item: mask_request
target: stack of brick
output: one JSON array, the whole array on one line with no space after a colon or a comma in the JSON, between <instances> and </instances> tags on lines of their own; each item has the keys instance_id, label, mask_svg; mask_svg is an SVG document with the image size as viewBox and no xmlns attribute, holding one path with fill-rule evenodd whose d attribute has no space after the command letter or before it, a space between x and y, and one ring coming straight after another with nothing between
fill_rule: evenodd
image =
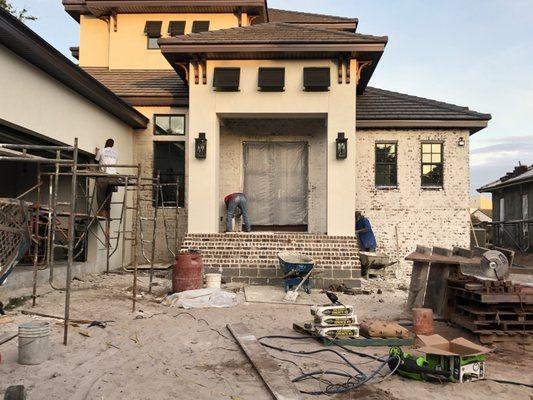
<instances>
[{"instance_id":1,"label":"stack of brick","mask_svg":"<svg viewBox=\"0 0 533 400\"><path fill-rule=\"evenodd\" d=\"M202 255L206 273L216 273L221 272L226 282L239 282L256 285L281 285L283 274L279 266L277 254L282 251L295 251L309 255L315 260L317 269L323 272L312 280L312 287L327 287L332 283L338 284L343 283L349 287L358 287L360 283L360 263L358 255L358 243L356 237L290 233L270 234L254 234L187 234L182 244L182 251L189 249L199 249Z\"/></svg>"}]
</instances>

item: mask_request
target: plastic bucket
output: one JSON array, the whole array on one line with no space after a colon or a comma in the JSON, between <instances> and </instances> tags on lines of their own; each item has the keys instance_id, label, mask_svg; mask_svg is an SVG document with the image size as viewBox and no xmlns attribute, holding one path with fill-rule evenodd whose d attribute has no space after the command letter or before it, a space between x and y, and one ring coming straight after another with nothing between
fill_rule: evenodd
<instances>
[{"instance_id":1,"label":"plastic bucket","mask_svg":"<svg viewBox=\"0 0 533 400\"><path fill-rule=\"evenodd\" d=\"M417 334L428 335L434 333L433 322L433 310L429 308L413 308L412 311L413 329L413 333Z\"/></svg>"},{"instance_id":2,"label":"plastic bucket","mask_svg":"<svg viewBox=\"0 0 533 400\"><path fill-rule=\"evenodd\" d=\"M33 321L19 325L18 332L18 362L23 365L36 365L40 364L48 359L50 350L49 343L49 323L44 321Z\"/></svg>"},{"instance_id":3,"label":"plastic bucket","mask_svg":"<svg viewBox=\"0 0 533 400\"><path fill-rule=\"evenodd\" d=\"M209 274L205 274L206 282L206 288L220 288L221 286L221 281L222 275L219 273L207 273Z\"/></svg>"}]
</instances>

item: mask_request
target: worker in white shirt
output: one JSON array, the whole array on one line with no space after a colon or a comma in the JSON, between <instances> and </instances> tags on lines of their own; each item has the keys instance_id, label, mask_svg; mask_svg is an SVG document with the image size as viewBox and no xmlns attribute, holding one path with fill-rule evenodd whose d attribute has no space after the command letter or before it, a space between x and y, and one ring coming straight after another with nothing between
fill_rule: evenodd
<instances>
[{"instance_id":1,"label":"worker in white shirt","mask_svg":"<svg viewBox=\"0 0 533 400\"><path fill-rule=\"evenodd\" d=\"M97 195L98 215L102 217L109 218L112 194L115 190L115 186L117 179L111 175L118 174L116 168L111 166L117 164L118 160L118 152L113 148L114 144L114 139L107 139L104 149L96 149L96 153L95 160L100 164L106 166L101 168L102 171L112 176L106 176L97 178L96 183Z\"/></svg>"}]
</instances>

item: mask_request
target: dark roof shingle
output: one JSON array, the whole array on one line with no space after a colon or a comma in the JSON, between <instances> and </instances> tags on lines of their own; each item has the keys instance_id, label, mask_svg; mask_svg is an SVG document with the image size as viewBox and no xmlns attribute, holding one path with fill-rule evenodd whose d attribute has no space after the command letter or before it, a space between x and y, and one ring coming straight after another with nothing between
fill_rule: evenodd
<instances>
[{"instance_id":1,"label":"dark roof shingle","mask_svg":"<svg viewBox=\"0 0 533 400\"><path fill-rule=\"evenodd\" d=\"M278 9L268 8L269 22L305 23L353 23L357 24L358 20L357 18L352 18L342 17L320 14Z\"/></svg>"},{"instance_id":2,"label":"dark roof shingle","mask_svg":"<svg viewBox=\"0 0 533 400\"><path fill-rule=\"evenodd\" d=\"M274 44L294 44L298 43L305 44L313 43L326 44L340 44L386 43L388 39L386 36L375 36L299 25L278 22L217 30L162 39L160 41L161 44Z\"/></svg>"},{"instance_id":3,"label":"dark roof shingle","mask_svg":"<svg viewBox=\"0 0 533 400\"><path fill-rule=\"evenodd\" d=\"M485 114L470 110L468 108L420 97L400 93L371 87L367 87L364 94L357 96L357 119L371 120L376 119L383 120L387 119L394 120L406 120L411 119L422 120L426 119L431 120L491 120L490 114Z\"/></svg>"}]
</instances>

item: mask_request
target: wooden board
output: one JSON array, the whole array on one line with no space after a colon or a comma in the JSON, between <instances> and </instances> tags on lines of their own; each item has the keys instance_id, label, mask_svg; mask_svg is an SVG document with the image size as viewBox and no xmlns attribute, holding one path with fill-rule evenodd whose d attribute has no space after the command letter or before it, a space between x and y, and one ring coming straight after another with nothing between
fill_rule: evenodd
<instances>
[{"instance_id":1,"label":"wooden board","mask_svg":"<svg viewBox=\"0 0 533 400\"><path fill-rule=\"evenodd\" d=\"M302 334L314 336L318 341L322 342L326 346L335 344L336 343L343 346L366 347L380 347L403 346L412 346L415 340L411 338L406 339L396 338L370 338L362 337L351 339L337 339L334 341L330 339L319 336L312 330L305 328L305 326L301 324L293 323L293 330Z\"/></svg>"},{"instance_id":2,"label":"wooden board","mask_svg":"<svg viewBox=\"0 0 533 400\"><path fill-rule=\"evenodd\" d=\"M447 281L451 271L456 271L458 266L448 264L430 263L427 284L424 301L424 307L432 309L436 317L444 317L446 305L447 305ZM453 255L452 250L437 247L433 247L433 255L440 255L449 257Z\"/></svg>"},{"instance_id":3,"label":"wooden board","mask_svg":"<svg viewBox=\"0 0 533 400\"><path fill-rule=\"evenodd\" d=\"M273 398L277 400L284 400L303 399L303 397L294 384L292 383L285 370L281 369L276 361L268 354L263 346L258 341L255 336L251 333L246 325L239 323L237 324L229 324L226 326L242 349L245 354L259 374L270 392Z\"/></svg>"}]
</instances>

